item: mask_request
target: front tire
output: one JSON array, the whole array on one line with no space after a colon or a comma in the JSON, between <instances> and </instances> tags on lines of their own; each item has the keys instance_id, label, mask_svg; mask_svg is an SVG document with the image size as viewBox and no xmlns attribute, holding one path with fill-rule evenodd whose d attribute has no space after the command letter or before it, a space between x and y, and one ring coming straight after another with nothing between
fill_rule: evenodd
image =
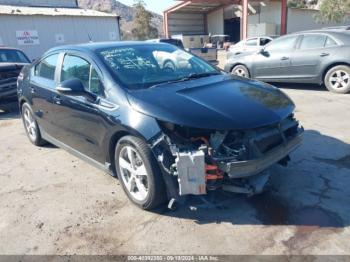
<instances>
[{"instance_id":1,"label":"front tire","mask_svg":"<svg viewBox=\"0 0 350 262\"><path fill-rule=\"evenodd\" d=\"M350 67L345 65L338 65L340 66L335 66L330 69L326 74L324 80L325 85L328 90L335 93L344 94L350 92Z\"/></svg>"},{"instance_id":2,"label":"front tire","mask_svg":"<svg viewBox=\"0 0 350 262\"><path fill-rule=\"evenodd\" d=\"M246 66L241 65L237 65L231 70L231 74L236 75L242 77L249 78L250 76L249 71Z\"/></svg>"},{"instance_id":3,"label":"front tire","mask_svg":"<svg viewBox=\"0 0 350 262\"><path fill-rule=\"evenodd\" d=\"M25 102L22 106L21 110L22 114L22 119L26 132L27 135L31 143L37 146L41 146L41 145L45 144L45 140L42 139L38 123L35 119L34 114L29 104Z\"/></svg>"},{"instance_id":4,"label":"front tire","mask_svg":"<svg viewBox=\"0 0 350 262\"><path fill-rule=\"evenodd\" d=\"M125 192L130 200L139 207L145 210L150 210L155 208L161 204L166 200L166 192L162 176L158 164L149 147L142 139L132 136L125 136L118 141L115 150L115 165L118 178Z\"/></svg>"}]
</instances>

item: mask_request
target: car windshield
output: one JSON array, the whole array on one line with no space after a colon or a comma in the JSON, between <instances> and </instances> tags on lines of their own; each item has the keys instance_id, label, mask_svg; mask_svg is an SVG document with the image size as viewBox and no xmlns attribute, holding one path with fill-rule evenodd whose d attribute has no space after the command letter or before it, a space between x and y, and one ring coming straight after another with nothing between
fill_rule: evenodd
<instances>
[{"instance_id":1,"label":"car windshield","mask_svg":"<svg viewBox=\"0 0 350 262\"><path fill-rule=\"evenodd\" d=\"M0 63L28 63L30 62L26 56L25 57L24 53L18 50L10 49L0 49Z\"/></svg>"},{"instance_id":2,"label":"car windshield","mask_svg":"<svg viewBox=\"0 0 350 262\"><path fill-rule=\"evenodd\" d=\"M111 47L98 50L98 54L111 70L116 78L129 89L140 89L149 88L154 86L172 82L185 81L190 79L209 76L215 74L221 74L218 70L204 61L174 46L167 44L147 44L143 45L134 45L118 47Z\"/></svg>"}]
</instances>

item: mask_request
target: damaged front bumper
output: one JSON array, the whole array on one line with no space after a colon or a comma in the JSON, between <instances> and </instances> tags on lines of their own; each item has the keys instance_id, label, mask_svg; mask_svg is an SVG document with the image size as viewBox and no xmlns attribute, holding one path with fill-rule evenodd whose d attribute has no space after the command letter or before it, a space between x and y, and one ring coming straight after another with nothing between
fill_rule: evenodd
<instances>
[{"instance_id":1,"label":"damaged front bumper","mask_svg":"<svg viewBox=\"0 0 350 262\"><path fill-rule=\"evenodd\" d=\"M260 173L272 165L278 162L282 159L286 157L299 146L301 145L302 141L302 130L298 131L298 135L289 141L287 141L279 146L262 155L259 158L250 160L243 161L223 162L225 161L218 162L219 169L228 174L229 178L243 178L252 176L256 175Z\"/></svg>"},{"instance_id":2,"label":"damaged front bumper","mask_svg":"<svg viewBox=\"0 0 350 262\"><path fill-rule=\"evenodd\" d=\"M231 131L215 131L205 130L201 131L195 130L181 133L181 128L171 128L170 124L150 145L162 169L165 182L172 191L172 195L201 195L206 194L208 190L222 189L227 191L251 195L262 191L270 176L269 167L277 163L284 165L288 162L290 153L300 146L302 141L303 128L299 126L299 122L292 115L277 124L243 132Z\"/></svg>"}]
</instances>

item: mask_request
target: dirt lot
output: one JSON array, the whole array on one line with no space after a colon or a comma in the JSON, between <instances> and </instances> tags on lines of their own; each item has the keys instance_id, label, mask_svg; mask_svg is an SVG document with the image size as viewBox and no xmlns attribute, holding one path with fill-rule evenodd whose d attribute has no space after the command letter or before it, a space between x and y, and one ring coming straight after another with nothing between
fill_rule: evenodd
<instances>
[{"instance_id":1,"label":"dirt lot","mask_svg":"<svg viewBox=\"0 0 350 262\"><path fill-rule=\"evenodd\" d=\"M174 212L163 209L156 212L144 212L132 205L123 193L118 181L60 149L50 146L36 148L28 141L14 105L12 113L0 113L0 254L186 254L350 254L350 135L350 95L337 95L311 87L294 86L284 89L297 104L296 114L305 128L305 142L292 156L292 161L288 167L274 167L270 190L262 195L251 198L230 194L215 193L210 196L213 201L225 205L222 209L213 208L192 210L185 206ZM192 198L189 203L195 205L198 201Z\"/></svg>"}]
</instances>

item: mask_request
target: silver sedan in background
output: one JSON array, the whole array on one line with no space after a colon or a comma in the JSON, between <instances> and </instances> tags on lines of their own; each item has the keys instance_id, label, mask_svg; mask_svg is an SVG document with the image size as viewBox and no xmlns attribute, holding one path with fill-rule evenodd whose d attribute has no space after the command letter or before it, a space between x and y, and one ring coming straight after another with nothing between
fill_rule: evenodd
<instances>
[{"instance_id":1,"label":"silver sedan in background","mask_svg":"<svg viewBox=\"0 0 350 262\"><path fill-rule=\"evenodd\" d=\"M336 93L340 93L344 94L350 92L350 30L346 28L337 28L333 29L313 30L295 33L281 37L272 41L258 52L243 54L232 56L227 60L225 67L225 71L244 77L249 77L267 82L284 82L325 84L328 90Z\"/></svg>"}]
</instances>

